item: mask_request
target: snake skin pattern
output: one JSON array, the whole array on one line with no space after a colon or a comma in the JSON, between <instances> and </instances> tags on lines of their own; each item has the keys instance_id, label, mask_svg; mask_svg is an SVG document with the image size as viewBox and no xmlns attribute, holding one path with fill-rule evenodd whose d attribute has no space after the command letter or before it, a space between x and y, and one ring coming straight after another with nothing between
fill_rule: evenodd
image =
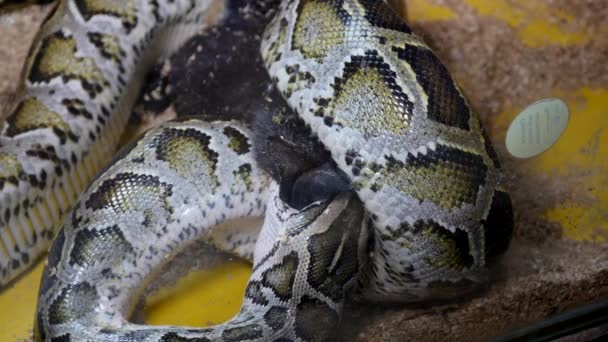
<instances>
[{"instance_id":1,"label":"snake skin pattern","mask_svg":"<svg viewBox=\"0 0 608 342\"><path fill-rule=\"evenodd\" d=\"M114 153L134 102L148 64L156 59L173 51L199 28L200 15L209 5L210 1L160 1L140 2L132 0L123 3L110 1L62 1L42 27L25 65L21 95L0 131L0 287L4 286L35 261L47 249L65 214L95 175Z\"/></svg>"},{"instance_id":2,"label":"snake skin pattern","mask_svg":"<svg viewBox=\"0 0 608 342\"><path fill-rule=\"evenodd\" d=\"M460 289L464 291L483 281L487 257L505 250L512 229L510 197L499 185L499 161L475 114L469 107L460 90L436 56L383 1L362 0L361 1L285 1L263 38L262 53L269 71L283 95L331 153L334 161L351 179L358 195L371 215L376 228L373 265L365 297L377 300L417 301L431 297L451 296Z\"/></svg>"},{"instance_id":3,"label":"snake skin pattern","mask_svg":"<svg viewBox=\"0 0 608 342\"><path fill-rule=\"evenodd\" d=\"M507 249L512 229L511 199L500 185L500 163L476 116L438 58L382 0L287 0L267 13L276 13L262 36L261 52L270 76L288 103L330 153L336 167L348 176L357 196L344 193L312 202L301 210L292 209L280 198L281 187L260 164L254 152L254 133L244 123L191 120L166 124L147 133L136 145L122 154L80 195L113 151L149 61L174 50L191 34L211 5L212 1L158 0L76 0L61 2L43 28L26 67L23 94L2 129L0 140L0 259L1 285L11 280L45 250L76 197L81 196L54 241L48 257L40 289L35 332L37 340L66 341L95 340L113 341L320 340L331 338L349 290L358 298L385 301L414 302L452 297L471 291L486 281L488 263ZM253 261L254 268L240 313L228 323L203 329L140 326L127 321L142 288L165 261L195 239L204 239L218 248ZM216 225L238 217L265 216L263 229L245 226L219 230Z\"/></svg>"},{"instance_id":4,"label":"snake skin pattern","mask_svg":"<svg viewBox=\"0 0 608 342\"><path fill-rule=\"evenodd\" d=\"M150 131L121 160L114 164L85 193L58 236L50 251L40 291L37 340L54 339L120 341L146 341L273 340L278 337L308 340L325 340L339 319L345 286L355 278L365 254L366 227L361 203L350 195L341 195L330 203L316 203L300 211L288 207L277 197L278 186L257 165L247 137L252 135L247 128L234 122L205 123L196 119L180 123L171 123ZM161 265L188 242L203 238L221 249L251 260L255 252L253 273L249 281L242 311L232 321L213 328L197 329L140 326L127 322L123 315L128 315L142 283ZM255 245L258 229L213 229L220 223L239 217L260 216L265 213L265 223ZM321 319L330 325L319 331L316 319Z\"/></svg>"}]
</instances>

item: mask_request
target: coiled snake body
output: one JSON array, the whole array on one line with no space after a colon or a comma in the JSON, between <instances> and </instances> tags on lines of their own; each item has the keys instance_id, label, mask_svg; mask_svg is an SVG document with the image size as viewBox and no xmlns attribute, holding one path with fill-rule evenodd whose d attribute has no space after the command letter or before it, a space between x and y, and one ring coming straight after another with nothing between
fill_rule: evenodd
<instances>
[{"instance_id":1,"label":"coiled snake body","mask_svg":"<svg viewBox=\"0 0 608 342\"><path fill-rule=\"evenodd\" d=\"M430 49L381 1L355 0L250 1L138 0L124 1L75 0L61 2L43 27L25 68L23 94L3 127L0 139L0 194L2 201L0 270L6 284L46 248L56 225L68 214L51 247L41 284L36 321L37 340L179 341L236 340L323 340L330 337L347 295L365 299L408 302L447 298L469 291L485 281L487 262L507 249L512 223L509 195L499 187L499 161L478 120L447 71ZM97 170L103 165L117 143L149 62L175 49L198 28L197 23L218 3L225 5L224 25L236 17L264 21L272 17L261 37L261 55L274 84L310 131L309 140L320 142L332 160L290 172L269 170L268 156L276 152L271 140L283 135L256 137L256 129L242 122L189 119L157 126L122 154L80 195ZM203 239L220 249L253 260L254 266L240 314L220 326L200 329L135 325L126 320L142 287L168 258L195 239ZM263 228L245 226L217 228L218 223L248 216L265 216ZM286 111L271 113L272 120L280 126ZM81 195L70 213L70 204Z\"/></svg>"}]
</instances>

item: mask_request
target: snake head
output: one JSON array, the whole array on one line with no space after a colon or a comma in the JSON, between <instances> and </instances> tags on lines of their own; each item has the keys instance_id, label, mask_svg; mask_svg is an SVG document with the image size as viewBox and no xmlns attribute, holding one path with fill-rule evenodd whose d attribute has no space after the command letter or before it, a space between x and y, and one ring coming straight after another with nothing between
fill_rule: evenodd
<instances>
[{"instance_id":1,"label":"snake head","mask_svg":"<svg viewBox=\"0 0 608 342\"><path fill-rule=\"evenodd\" d=\"M275 257L279 254L296 253L298 260L309 259L307 269L301 270L307 274L312 274L308 282L317 283L322 288L323 283L337 291L355 279L362 265L367 262L368 218L361 202L353 192L343 192L328 200L316 201L301 209L292 208L277 196L269 202L263 227L258 240L254 257L254 269L258 268L269 259L270 254Z\"/></svg>"}]
</instances>

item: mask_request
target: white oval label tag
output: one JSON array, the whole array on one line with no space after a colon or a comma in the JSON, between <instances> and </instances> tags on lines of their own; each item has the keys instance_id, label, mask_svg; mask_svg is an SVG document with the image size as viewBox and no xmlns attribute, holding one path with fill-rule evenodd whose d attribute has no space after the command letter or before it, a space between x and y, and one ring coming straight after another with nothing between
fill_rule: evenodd
<instances>
[{"instance_id":1,"label":"white oval label tag","mask_svg":"<svg viewBox=\"0 0 608 342\"><path fill-rule=\"evenodd\" d=\"M530 105L517 115L508 129L506 137L506 147L509 153L515 157L520 158L529 158L537 155L545 151L555 143L565 130L569 117L568 107L562 99L554 98L550 98L541 100Z\"/></svg>"}]
</instances>

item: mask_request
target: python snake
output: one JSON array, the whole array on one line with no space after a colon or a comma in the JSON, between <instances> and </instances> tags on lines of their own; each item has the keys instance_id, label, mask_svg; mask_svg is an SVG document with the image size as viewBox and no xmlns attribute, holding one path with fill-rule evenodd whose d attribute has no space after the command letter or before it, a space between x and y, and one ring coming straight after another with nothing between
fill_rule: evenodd
<instances>
[{"instance_id":1,"label":"python snake","mask_svg":"<svg viewBox=\"0 0 608 342\"><path fill-rule=\"evenodd\" d=\"M330 338L348 296L369 300L411 302L448 298L473 290L486 281L488 262L505 251L511 237L512 221L510 198L500 185L500 163L474 112L438 58L383 1L360 0L238 1L134 0L128 1L77 0L60 2L43 27L26 63L22 93L0 135L0 272L5 285L46 250L55 230L67 217L50 250L39 293L35 333L38 340L178 341L235 340L322 340ZM330 165L297 172L290 183L270 171L255 151L266 146L245 123L190 119L166 124L152 130L110 164L89 186L90 180L112 154L150 62L175 50L198 29L213 5L224 5L226 15L217 25L223 25L234 16L263 18L265 30L261 37L261 55L273 83L310 132L310 139L321 143L331 157ZM191 241L202 239L223 250L254 261L254 268L239 315L222 325L200 329L135 325L127 320L144 285L165 261ZM315 184L340 184L346 175L348 185L307 197L297 209L284 193L286 186L316 192ZM244 225L221 229L216 225L237 217L265 216L263 229ZM344 191L352 188L357 196Z\"/></svg>"}]
</instances>

